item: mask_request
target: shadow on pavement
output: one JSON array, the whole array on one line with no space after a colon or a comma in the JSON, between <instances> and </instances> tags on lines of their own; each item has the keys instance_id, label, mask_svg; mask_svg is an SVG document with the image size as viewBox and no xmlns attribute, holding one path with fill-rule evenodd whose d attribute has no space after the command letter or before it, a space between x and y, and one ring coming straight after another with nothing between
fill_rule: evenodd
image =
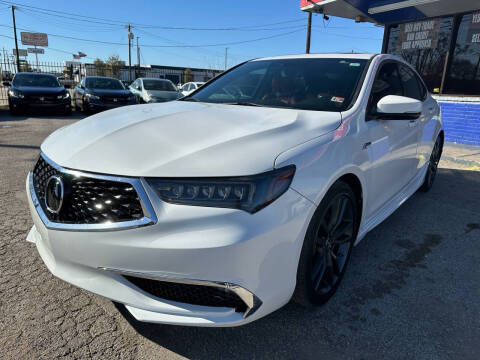
<instances>
[{"instance_id":1,"label":"shadow on pavement","mask_svg":"<svg viewBox=\"0 0 480 360\"><path fill-rule=\"evenodd\" d=\"M86 115L80 112L73 111L71 115L65 115L57 112L51 111L33 111L27 112L23 114L15 115L10 114L9 110L0 109L0 122L13 121L22 121L33 118L47 119L66 120L78 120L82 119L86 117Z\"/></svg>"},{"instance_id":2,"label":"shadow on pavement","mask_svg":"<svg viewBox=\"0 0 480 360\"><path fill-rule=\"evenodd\" d=\"M440 169L433 189L427 194L417 193L390 217L370 233L354 250L350 266L337 294L324 306L313 310L305 309L291 303L267 317L238 328L196 328L142 323L134 319L122 305L114 304L131 326L143 337L182 356L198 359L227 358L322 358L327 359L350 358L443 358L477 355L480 348L477 340L480 336L480 307L478 287L480 272L477 265L480 260L480 197L478 191L480 184L480 172ZM468 258L465 254L475 254Z\"/></svg>"}]
</instances>

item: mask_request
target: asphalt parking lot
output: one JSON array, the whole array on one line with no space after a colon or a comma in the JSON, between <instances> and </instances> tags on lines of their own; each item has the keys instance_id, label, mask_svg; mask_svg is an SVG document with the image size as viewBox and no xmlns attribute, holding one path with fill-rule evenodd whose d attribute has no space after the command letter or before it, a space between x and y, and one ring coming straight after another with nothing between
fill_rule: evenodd
<instances>
[{"instance_id":1,"label":"asphalt parking lot","mask_svg":"<svg viewBox=\"0 0 480 360\"><path fill-rule=\"evenodd\" d=\"M259 321L242 327L221 329L193 328L143 324L136 321L109 300L83 291L53 277L43 264L34 246L24 240L32 224L28 213L25 190L25 177L33 165L43 139L55 129L79 120L84 116L75 113L69 117L44 116L38 117L21 116L12 118L7 111L0 111L0 359L51 359L60 358L139 359L188 358L200 359L233 358L400 359L479 359L480 350L480 171L474 171L452 162L442 162L434 188L427 194L417 193L394 214L374 230L354 249L352 261L340 289L327 305L315 310L307 310L291 304Z\"/></svg>"}]
</instances>

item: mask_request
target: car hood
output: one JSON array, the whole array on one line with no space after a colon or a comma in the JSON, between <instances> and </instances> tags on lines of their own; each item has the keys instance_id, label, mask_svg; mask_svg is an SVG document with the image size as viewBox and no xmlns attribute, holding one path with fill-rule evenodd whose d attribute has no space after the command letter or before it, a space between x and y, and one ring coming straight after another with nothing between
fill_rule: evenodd
<instances>
[{"instance_id":1,"label":"car hood","mask_svg":"<svg viewBox=\"0 0 480 360\"><path fill-rule=\"evenodd\" d=\"M176 91L168 91L152 90L148 90L147 92L146 90L146 94L150 94L153 98L168 99L177 99L177 98L179 95L180 94Z\"/></svg>"},{"instance_id":2,"label":"car hood","mask_svg":"<svg viewBox=\"0 0 480 360\"><path fill-rule=\"evenodd\" d=\"M41 87L19 86L14 86L16 87L12 87L12 89L17 90L27 95L51 95L62 94L66 91L64 87Z\"/></svg>"},{"instance_id":3,"label":"car hood","mask_svg":"<svg viewBox=\"0 0 480 360\"><path fill-rule=\"evenodd\" d=\"M88 88L87 91L88 93L99 96L108 96L127 97L133 94L128 90L124 90L118 89L120 90L106 89L92 89Z\"/></svg>"},{"instance_id":4,"label":"car hood","mask_svg":"<svg viewBox=\"0 0 480 360\"><path fill-rule=\"evenodd\" d=\"M183 177L230 176L255 174L272 169L278 154L306 141L336 129L342 123L340 113L200 103L175 101L167 103L128 106L100 113L58 130L49 136L40 148L48 157L61 166L73 169L94 172L128 176Z\"/></svg>"}]
</instances>

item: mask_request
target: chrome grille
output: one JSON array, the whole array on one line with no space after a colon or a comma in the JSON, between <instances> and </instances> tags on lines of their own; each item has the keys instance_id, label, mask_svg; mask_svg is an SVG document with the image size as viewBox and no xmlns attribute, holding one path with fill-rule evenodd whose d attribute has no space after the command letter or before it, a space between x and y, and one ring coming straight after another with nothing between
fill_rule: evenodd
<instances>
[{"instance_id":1,"label":"chrome grille","mask_svg":"<svg viewBox=\"0 0 480 360\"><path fill-rule=\"evenodd\" d=\"M105 224L141 220L144 216L141 202L136 190L133 185L127 182L115 181L81 175L77 176L74 172L68 172L60 171L50 164L41 156L33 169L33 186L40 206L48 219L54 223L77 224ZM45 189L49 178L55 175L61 177L65 188L64 193L63 204L58 214L48 211L45 202Z\"/></svg>"}]
</instances>

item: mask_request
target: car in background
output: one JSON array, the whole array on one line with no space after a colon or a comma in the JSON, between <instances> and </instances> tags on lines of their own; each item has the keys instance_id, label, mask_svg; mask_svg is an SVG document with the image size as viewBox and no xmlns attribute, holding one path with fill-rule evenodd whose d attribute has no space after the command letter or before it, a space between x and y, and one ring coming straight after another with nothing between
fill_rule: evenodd
<instances>
[{"instance_id":1,"label":"car in background","mask_svg":"<svg viewBox=\"0 0 480 360\"><path fill-rule=\"evenodd\" d=\"M182 96L182 95L171 81L167 79L151 78L138 78L130 85L129 89L135 96L138 103L150 103L172 101L177 99Z\"/></svg>"},{"instance_id":2,"label":"car in background","mask_svg":"<svg viewBox=\"0 0 480 360\"><path fill-rule=\"evenodd\" d=\"M196 90L204 84L206 83L204 82L189 82L185 84L184 84L180 90L183 96L186 96L190 94L194 91Z\"/></svg>"},{"instance_id":3,"label":"car in background","mask_svg":"<svg viewBox=\"0 0 480 360\"><path fill-rule=\"evenodd\" d=\"M11 83L7 81L3 83L6 86L10 86L8 90L8 103L10 112L15 115L27 110L40 109L46 109L55 110L65 114L71 114L71 97L67 90L59 82L55 75L40 73L23 72L15 75Z\"/></svg>"},{"instance_id":4,"label":"car in background","mask_svg":"<svg viewBox=\"0 0 480 360\"><path fill-rule=\"evenodd\" d=\"M73 96L74 106L76 110L80 110L86 113L89 113L101 111L127 105L131 105L136 104L135 97L123 84L120 80L113 78L97 76L87 76L75 87Z\"/></svg>"}]
</instances>

